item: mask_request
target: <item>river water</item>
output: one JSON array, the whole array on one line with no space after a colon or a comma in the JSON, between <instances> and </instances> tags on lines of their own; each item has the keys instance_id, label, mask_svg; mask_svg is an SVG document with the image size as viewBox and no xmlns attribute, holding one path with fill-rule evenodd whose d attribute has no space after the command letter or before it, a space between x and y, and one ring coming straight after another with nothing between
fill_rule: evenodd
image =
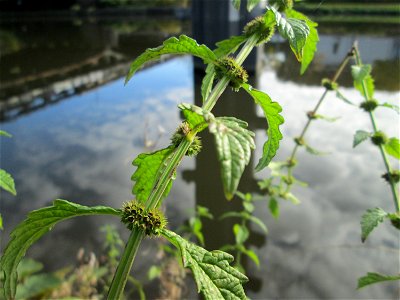
<instances>
[{"instance_id":1,"label":"river water","mask_svg":"<svg viewBox=\"0 0 400 300\"><path fill-rule=\"evenodd\" d=\"M168 36L183 33L190 34L190 21L144 19L135 22L108 20L77 20L52 21L18 21L1 23L0 102L1 129L13 134L12 139L1 137L1 166L14 176L18 193L15 198L1 190L1 211L4 221L1 249L3 249L12 228L23 219L30 210L49 205L53 199L61 198L87 205L106 205L120 207L122 202L132 198L130 177L134 171L131 161L140 153L163 147L169 143L169 137L181 120L177 105L182 102L201 104L199 93L200 72L190 56L173 57L139 71L127 86L123 84L129 62L146 48L158 46ZM261 267L257 268L251 261L243 260L251 280L247 286L249 298L256 299L397 299L400 287L396 282L376 285L356 291L357 278L369 272L399 273L399 235L390 225L384 224L374 231L365 244L360 241L360 217L366 209L378 206L388 211L393 211L390 189L380 177L384 169L378 150L367 142L352 150L353 133L358 129L371 130L369 117L356 107L346 104L330 93L321 108L321 114L341 118L333 123L317 120L305 137L311 146L329 154L316 157L300 149L295 176L309 184L308 188L296 187L294 192L302 202L298 206L281 200L279 221L272 218L265 201L257 202L256 216L264 220L269 228L269 235L263 236L257 227L252 228L253 237L248 244L260 257ZM321 77L331 77L354 40L358 40L364 61L373 66L377 89L376 99L399 105L399 33L382 25L349 26L343 28L333 24L321 24L319 51L308 72L302 78L298 74L299 67L285 43L276 37L268 48L258 51L259 68L250 80L282 105L285 122L282 128L284 138L276 159L283 160L289 156L294 144L292 138L299 134L307 119L305 113L313 108L323 91L320 85ZM196 204L207 205L216 216L227 210L240 208L238 198L229 203L224 199L212 136L203 133L204 149L197 158L186 158L181 166L166 206L170 228L176 228L189 217ZM104 237L98 230L106 221L117 224L119 220L103 217L76 218L58 225L29 250L28 255L44 262L48 270L54 270L74 261L76 253L80 247L99 253ZM258 194L257 181L269 176L268 169L258 173L253 171L266 138L265 123L261 113L244 93L227 91L215 108L216 115L233 115L246 120L256 133L256 150L240 186L240 191ZM207 248L214 249L233 240L231 222L205 221L204 230ZM390 136L399 136L398 114L383 107L377 113L378 126ZM147 240L133 269L143 277L154 254L155 243ZM341 92L357 104L362 100L352 87L348 69L341 80ZM128 232L120 227L123 238L127 239Z\"/></svg>"}]
</instances>

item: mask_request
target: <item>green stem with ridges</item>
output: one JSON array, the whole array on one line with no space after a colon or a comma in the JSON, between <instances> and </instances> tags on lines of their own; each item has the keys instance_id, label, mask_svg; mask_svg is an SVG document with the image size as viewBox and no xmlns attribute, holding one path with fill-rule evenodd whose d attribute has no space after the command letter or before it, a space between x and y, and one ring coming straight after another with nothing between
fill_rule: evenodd
<instances>
[{"instance_id":1,"label":"green stem with ridges","mask_svg":"<svg viewBox=\"0 0 400 300\"><path fill-rule=\"evenodd\" d=\"M132 231L123 253L112 282L107 298L109 300L121 299L131 268L140 244L144 236L144 234L142 230L135 228ZM191 144L197 132L191 132L179 145L172 155L165 168L162 172L159 179L155 185L150 196L146 202L146 207L149 209L156 207L160 204L160 200L174 173ZM224 76L214 88L207 100L203 106L204 110L211 111L219 98L228 85L229 81L228 77ZM256 45L259 38L257 34L255 34L248 39L235 59L240 66Z\"/></svg>"},{"instance_id":2,"label":"green stem with ridges","mask_svg":"<svg viewBox=\"0 0 400 300\"><path fill-rule=\"evenodd\" d=\"M400 211L400 203L398 194L397 185L391 176L388 176L390 186L393 197L394 205L397 213ZM376 146L378 146L388 174L391 174L392 169L389 163L389 160L384 149L382 143ZM372 125L374 133L379 132L374 113L372 110L368 112ZM365 81L363 79L361 83L365 100L367 101L372 100L368 92ZM355 48L355 58L357 66L362 66L362 63L359 51L357 45L353 48Z\"/></svg>"}]
</instances>

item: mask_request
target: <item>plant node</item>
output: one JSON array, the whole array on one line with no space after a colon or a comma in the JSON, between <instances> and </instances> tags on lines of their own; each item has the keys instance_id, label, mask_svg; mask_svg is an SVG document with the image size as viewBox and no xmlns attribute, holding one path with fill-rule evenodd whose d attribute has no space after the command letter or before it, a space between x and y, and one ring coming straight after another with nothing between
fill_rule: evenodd
<instances>
[{"instance_id":1,"label":"plant node","mask_svg":"<svg viewBox=\"0 0 400 300\"><path fill-rule=\"evenodd\" d=\"M368 100L361 103L360 106L363 109L368 112L374 111L377 106L378 106L378 102L374 99L370 100Z\"/></svg>"},{"instance_id":2,"label":"plant node","mask_svg":"<svg viewBox=\"0 0 400 300\"><path fill-rule=\"evenodd\" d=\"M305 143L304 139L300 138L301 137L298 137L294 138L295 143L299 146L301 146L305 145Z\"/></svg>"},{"instance_id":3,"label":"plant node","mask_svg":"<svg viewBox=\"0 0 400 300\"><path fill-rule=\"evenodd\" d=\"M307 111L307 117L310 119L316 119L316 116L314 112L313 111L309 111L308 113Z\"/></svg>"},{"instance_id":4,"label":"plant node","mask_svg":"<svg viewBox=\"0 0 400 300\"><path fill-rule=\"evenodd\" d=\"M271 5L277 6L278 8L276 9L280 12L282 12L286 10L287 9L292 9L293 5L293 0L270 0L269 3Z\"/></svg>"},{"instance_id":5,"label":"plant node","mask_svg":"<svg viewBox=\"0 0 400 300\"><path fill-rule=\"evenodd\" d=\"M226 57L218 60L216 67L216 73L217 77L221 79L224 76L228 76L230 80L230 81L229 85L236 91L238 91L240 87L243 83L246 83L248 79L248 75L247 73L242 66L238 65L234 58L232 57Z\"/></svg>"},{"instance_id":6,"label":"plant node","mask_svg":"<svg viewBox=\"0 0 400 300\"><path fill-rule=\"evenodd\" d=\"M391 182L398 183L399 183L400 179L400 174L399 170L394 170L389 173L386 173L381 176L383 178L390 184Z\"/></svg>"},{"instance_id":7,"label":"plant node","mask_svg":"<svg viewBox=\"0 0 400 300\"><path fill-rule=\"evenodd\" d=\"M377 146L386 144L388 139L386 135L381 131L378 131L372 135L371 138L372 143Z\"/></svg>"},{"instance_id":8,"label":"plant node","mask_svg":"<svg viewBox=\"0 0 400 300\"><path fill-rule=\"evenodd\" d=\"M188 134L189 134L191 130L189 124L185 121L180 124L180 125L171 138L171 143L176 149L185 137L186 138ZM201 141L199 137L195 136L189 148L185 154L185 155L190 156L194 156L198 154L201 151L202 145Z\"/></svg>"},{"instance_id":9,"label":"plant node","mask_svg":"<svg viewBox=\"0 0 400 300\"><path fill-rule=\"evenodd\" d=\"M334 82L327 78L323 78L321 83L323 87L324 87L328 90L330 91L337 90L338 88L338 84L335 82Z\"/></svg>"},{"instance_id":10,"label":"plant node","mask_svg":"<svg viewBox=\"0 0 400 300\"><path fill-rule=\"evenodd\" d=\"M195 136L192 142L192 143L186 153L187 156L195 156L201 151L202 147L202 143L199 137L197 136Z\"/></svg>"},{"instance_id":11,"label":"plant node","mask_svg":"<svg viewBox=\"0 0 400 300\"><path fill-rule=\"evenodd\" d=\"M254 19L245 25L243 33L248 38L254 34L258 34L259 38L257 42L257 45L268 42L270 40L274 33L274 25L265 23L265 19L263 16L259 16Z\"/></svg>"},{"instance_id":12,"label":"plant node","mask_svg":"<svg viewBox=\"0 0 400 300\"><path fill-rule=\"evenodd\" d=\"M294 159L291 159L287 160L287 165L289 168L293 167L297 165L297 160L293 158Z\"/></svg>"},{"instance_id":13,"label":"plant node","mask_svg":"<svg viewBox=\"0 0 400 300\"><path fill-rule=\"evenodd\" d=\"M157 209L151 209L147 212L143 204L135 200L133 200L123 204L121 221L126 225L129 230L133 230L133 228L138 228L143 230L147 236L155 236L159 235L159 231L166 226L167 222L166 219L161 211Z\"/></svg>"},{"instance_id":14,"label":"plant node","mask_svg":"<svg viewBox=\"0 0 400 300\"><path fill-rule=\"evenodd\" d=\"M283 178L282 176L283 181L288 185L292 185L294 182L294 181L292 176L288 177L284 176Z\"/></svg>"}]
</instances>

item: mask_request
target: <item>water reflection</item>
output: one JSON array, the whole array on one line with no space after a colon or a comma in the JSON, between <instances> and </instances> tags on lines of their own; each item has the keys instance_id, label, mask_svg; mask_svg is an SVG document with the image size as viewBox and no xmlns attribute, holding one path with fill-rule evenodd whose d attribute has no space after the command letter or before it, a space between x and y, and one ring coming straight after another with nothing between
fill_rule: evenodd
<instances>
[{"instance_id":1,"label":"water reflection","mask_svg":"<svg viewBox=\"0 0 400 300\"><path fill-rule=\"evenodd\" d=\"M169 143L169 135L181 120L176 105L181 102L201 103L199 88L201 74L189 57L174 58L141 71L128 86L123 87L123 79L131 59L146 48L159 45L167 34L185 30L185 23L118 23L99 21L90 23L60 23L52 29L44 24L22 24L2 25L2 29L15 35L2 54L0 78L2 82L0 86L2 128L15 136L11 139L1 139L1 166L15 176L18 192L16 199L1 191L1 208L6 228L2 235L4 244L12 227L22 220L28 211L49 204L54 198L64 198L88 205L104 204L118 207L124 201L131 198L131 162L136 155L147 150L144 145L161 147ZM266 238L255 227L250 245L261 257L262 269L258 269L250 262L243 262L249 269L251 282L247 285L250 297L255 299L278 298L394 298L396 285L377 285L365 290L355 291L356 279L368 271L395 273L399 271L395 263L398 259L398 238L392 229L384 225L375 232L364 246L359 241L359 217L366 208L378 206L391 211L388 187L379 180L383 168L375 149L366 143L351 150L352 136L357 129L369 129L369 121L361 111L348 106L331 96L325 103L321 113L342 118L335 124L320 122L309 133L307 141L332 155L317 157L300 152L296 176L310 183L310 188L295 190L303 204L282 203L280 221L271 220L265 204L256 208L258 216L266 221L271 233ZM285 137L277 159L285 159L294 145L290 138L296 136L306 120L304 113L312 107L322 91L319 85L321 77L330 77L355 36L359 39L365 62L373 64L378 88L377 99L395 103L399 98L396 64L399 60L396 38L356 34L341 37L326 33L321 35L320 52L305 77L297 76L298 64L286 46L277 41L258 58L265 64L257 79L252 77L254 85L269 92L272 98L282 104L286 121L283 132ZM224 201L212 136L203 133L204 150L197 158L184 160L168 201L167 213L170 225L174 228L186 218L187 211L197 203L208 206L216 216L228 209L239 209L239 201ZM90 250L99 250L102 241L97 232L99 225L110 218L77 219L61 224L29 252L31 256L46 261L54 269L73 261L77 249L82 246ZM253 167L260 154L265 136L265 120L246 94L228 91L215 108L215 115L233 115L249 122L250 128L257 131L257 151L240 184L240 191L257 192L256 180L268 177L268 171L254 174ZM209 221L204 224L207 247L215 248L232 241L231 222ZM142 246L142 256L135 264L136 270L142 270L138 278L143 278L155 251L151 241ZM392 136L398 135L396 127L391 126L396 115L383 109L378 113L379 125ZM342 92L356 101L361 98L351 89L346 87ZM376 45L385 45L385 52L373 51ZM341 84L349 86L348 73Z\"/></svg>"}]
</instances>

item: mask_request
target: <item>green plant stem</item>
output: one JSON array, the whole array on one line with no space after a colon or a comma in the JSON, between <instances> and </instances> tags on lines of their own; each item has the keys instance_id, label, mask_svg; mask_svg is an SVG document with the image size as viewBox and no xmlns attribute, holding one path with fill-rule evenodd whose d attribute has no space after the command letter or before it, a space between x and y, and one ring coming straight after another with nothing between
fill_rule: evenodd
<instances>
[{"instance_id":1,"label":"green plant stem","mask_svg":"<svg viewBox=\"0 0 400 300\"><path fill-rule=\"evenodd\" d=\"M400 203L396 184L391 176L388 176L391 190L393 197L394 205L397 213L400 211ZM392 169L389 163L389 160L384 149L381 143L378 147L380 151L387 173L391 175ZM373 111L369 111L368 113L370 117L371 122L374 133L376 133L379 131L378 128L374 113ZM372 100L368 92L364 79L361 83L364 96L366 101ZM355 58L357 66L362 66L361 57L357 45L355 45Z\"/></svg>"},{"instance_id":2,"label":"green plant stem","mask_svg":"<svg viewBox=\"0 0 400 300\"><path fill-rule=\"evenodd\" d=\"M345 67L348 63L351 57L350 55L350 51L342 61L331 80L332 83L336 83L336 82L342 73ZM293 161L294 161L297 151L300 145L296 144L292 151L292 152L289 159L288 160L289 164L288 169L288 179L290 180L291 179L294 166ZM318 101L316 105L311 113L311 115L315 115L320 107L325 98L329 91L329 89L325 87L325 90ZM308 118L308 120L299 137L299 140L303 140L304 137L311 123L314 119L310 118ZM291 184L289 184L288 183L286 192L288 192L290 189Z\"/></svg>"},{"instance_id":3,"label":"green plant stem","mask_svg":"<svg viewBox=\"0 0 400 300\"><path fill-rule=\"evenodd\" d=\"M121 299L123 294L124 289L139 246L144 236L144 231L134 228L130 236L123 253L112 282L107 298L109 300L114 300ZM160 204L160 201L165 190L172 178L177 168L188 149L196 133L197 132L191 132L179 145L172 155L165 168L162 172L151 193L150 196L146 202L146 206L148 209L156 207ZM214 88L207 100L203 106L203 110L211 111L219 98L229 83L228 77L224 76ZM242 64L243 62L257 43L259 38L258 35L253 35L248 39L236 58L238 64Z\"/></svg>"}]
</instances>

